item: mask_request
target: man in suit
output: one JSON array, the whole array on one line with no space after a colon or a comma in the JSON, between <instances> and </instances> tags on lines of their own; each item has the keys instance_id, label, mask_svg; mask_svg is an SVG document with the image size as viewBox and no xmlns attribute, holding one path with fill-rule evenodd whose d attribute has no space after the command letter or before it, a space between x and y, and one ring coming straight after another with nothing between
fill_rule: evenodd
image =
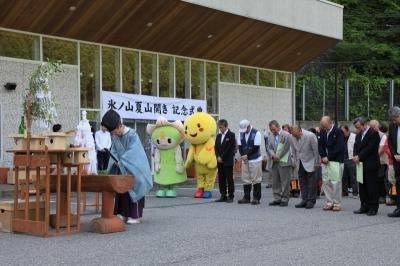
<instances>
[{"instance_id":1,"label":"man in suit","mask_svg":"<svg viewBox=\"0 0 400 266\"><path fill-rule=\"evenodd\" d=\"M253 205L257 205L260 203L261 193L262 169L262 157L260 152L261 140L261 133L256 129L251 126L250 121L245 119L240 122L239 127L240 134L237 140L237 144L238 144L242 162L241 167L241 178L243 182L244 196L241 200L238 201L239 204L246 204L250 203ZM250 201L250 193L253 188L253 199L254 200Z\"/></svg>"},{"instance_id":2,"label":"man in suit","mask_svg":"<svg viewBox=\"0 0 400 266\"><path fill-rule=\"evenodd\" d=\"M292 128L292 133L296 149L296 153L299 166L298 174L300 185L301 197L302 199L300 203L295 205L296 208L304 208L309 209L313 208L316 202L316 198L317 182L315 172L316 167L319 163L318 142L317 137L312 133L308 131L303 129L298 125L297 125Z\"/></svg>"},{"instance_id":3,"label":"man in suit","mask_svg":"<svg viewBox=\"0 0 400 266\"><path fill-rule=\"evenodd\" d=\"M389 117L392 122L389 127L388 144L393 162L394 173L396 181L397 201L397 207L393 212L388 214L389 217L400 217L400 177L400 142L398 141L400 137L400 107L395 106L390 108L388 114L389 112Z\"/></svg>"},{"instance_id":4,"label":"man in suit","mask_svg":"<svg viewBox=\"0 0 400 266\"><path fill-rule=\"evenodd\" d=\"M341 180L343 171L344 153L344 136L342 130L336 127L329 116L323 116L320 122L321 126L319 142L319 153L321 157L322 169L323 187L325 195L327 200L326 204L323 208L323 210L341 211L341 202L342 182ZM332 181L332 177L328 176L328 172L327 167L330 162L338 162L340 166L339 167L339 181L333 180Z\"/></svg>"},{"instance_id":5,"label":"man in suit","mask_svg":"<svg viewBox=\"0 0 400 266\"><path fill-rule=\"evenodd\" d=\"M269 128L272 134L269 135L267 152L269 156L272 160L271 172L273 180L272 185L273 195L275 200L268 205L273 206L279 206L284 207L288 206L288 204L290 193L290 181L291 177L292 169L295 163L293 157L289 155L292 144L292 139L291 135L287 132L281 129L280 124L275 120L269 121ZM292 149L292 153L295 152L294 146Z\"/></svg>"},{"instance_id":6,"label":"man in suit","mask_svg":"<svg viewBox=\"0 0 400 266\"><path fill-rule=\"evenodd\" d=\"M218 126L220 133L217 135L215 143L215 151L217 159L218 165L218 172L219 188L221 196L216 202L224 202L231 203L233 202L234 194L235 186L234 188L233 170L234 162L234 158L236 150L236 143L235 134L229 130L227 120L223 119L218 121ZM228 190L228 197L227 194L227 188Z\"/></svg>"},{"instance_id":7,"label":"man in suit","mask_svg":"<svg viewBox=\"0 0 400 266\"><path fill-rule=\"evenodd\" d=\"M360 117L354 120L354 125L358 130L359 132L356 137L354 148L354 152L353 161L356 163L363 162L363 183L359 183L359 189L361 205L360 209L353 212L356 214L366 214L369 216L373 216L377 214L379 206L378 199L378 174L380 165L380 161L378 152L380 140L379 133L371 128L369 126L364 118Z\"/></svg>"}]
</instances>

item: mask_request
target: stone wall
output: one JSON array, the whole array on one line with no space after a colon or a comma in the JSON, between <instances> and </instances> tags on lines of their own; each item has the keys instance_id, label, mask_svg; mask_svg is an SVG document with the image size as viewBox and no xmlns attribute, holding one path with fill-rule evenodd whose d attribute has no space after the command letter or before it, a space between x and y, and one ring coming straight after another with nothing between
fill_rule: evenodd
<instances>
[{"instance_id":1,"label":"stone wall","mask_svg":"<svg viewBox=\"0 0 400 266\"><path fill-rule=\"evenodd\" d=\"M278 89L237 84L230 84L221 82L219 88L220 97L219 98L220 117L228 120L229 126L234 133L238 135L239 122L243 119L248 119L252 125L263 133L269 121L275 119L281 124L292 123L292 90L284 89ZM264 140L262 142L263 148L261 149L265 155Z\"/></svg>"},{"instance_id":2,"label":"stone wall","mask_svg":"<svg viewBox=\"0 0 400 266\"><path fill-rule=\"evenodd\" d=\"M6 153L6 150L10 149L12 143L8 136L9 134L17 133L22 113L22 108L23 96L28 85L30 76L39 63L26 60L0 58L0 106L1 110L0 119L0 166L11 166L12 163L10 154ZM64 130L76 127L79 121L79 97L78 66L63 66L64 72L57 74L50 82L50 86L52 90L52 98L59 104L57 109L58 113L58 117L56 122L62 124ZM3 87L7 82L16 83L17 85L15 90L9 91ZM37 134L45 131L34 126L33 133Z\"/></svg>"}]
</instances>

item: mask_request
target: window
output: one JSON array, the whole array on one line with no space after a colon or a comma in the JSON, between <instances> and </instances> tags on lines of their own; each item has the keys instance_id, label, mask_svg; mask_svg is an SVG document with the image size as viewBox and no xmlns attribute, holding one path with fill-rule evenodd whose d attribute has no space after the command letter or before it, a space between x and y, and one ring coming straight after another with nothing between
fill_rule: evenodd
<instances>
[{"instance_id":1,"label":"window","mask_svg":"<svg viewBox=\"0 0 400 266\"><path fill-rule=\"evenodd\" d=\"M259 70L259 84L260 86L271 87L275 87L275 72L267 70Z\"/></svg>"},{"instance_id":2,"label":"window","mask_svg":"<svg viewBox=\"0 0 400 266\"><path fill-rule=\"evenodd\" d=\"M204 94L205 87L204 76L204 62L196 60L191 60L191 98L194 99L205 99Z\"/></svg>"},{"instance_id":3,"label":"window","mask_svg":"<svg viewBox=\"0 0 400 266\"><path fill-rule=\"evenodd\" d=\"M77 65L77 43L75 42L43 37L42 41L43 43L43 60L47 61L48 59L53 60L61 60L62 63L65 64Z\"/></svg>"},{"instance_id":4,"label":"window","mask_svg":"<svg viewBox=\"0 0 400 266\"><path fill-rule=\"evenodd\" d=\"M122 78L122 91L125 93L129 93L138 94L140 93L139 86L139 52L135 51L126 50L122 50L122 69L123 73Z\"/></svg>"},{"instance_id":5,"label":"window","mask_svg":"<svg viewBox=\"0 0 400 266\"><path fill-rule=\"evenodd\" d=\"M157 55L155 54L145 53L141 53L141 94L146 95L148 95L157 96Z\"/></svg>"},{"instance_id":6,"label":"window","mask_svg":"<svg viewBox=\"0 0 400 266\"><path fill-rule=\"evenodd\" d=\"M218 65L215 63L211 63L207 62L206 65L206 82L207 104L207 111L210 113L214 114L218 114L219 110L218 109Z\"/></svg>"},{"instance_id":7,"label":"window","mask_svg":"<svg viewBox=\"0 0 400 266\"><path fill-rule=\"evenodd\" d=\"M169 56L161 55L159 55L159 96L162 97L174 97L174 58Z\"/></svg>"},{"instance_id":8,"label":"window","mask_svg":"<svg viewBox=\"0 0 400 266\"><path fill-rule=\"evenodd\" d=\"M102 47L102 90L106 91L110 91L119 92L120 90L120 54L120 50L116 48Z\"/></svg>"},{"instance_id":9,"label":"window","mask_svg":"<svg viewBox=\"0 0 400 266\"><path fill-rule=\"evenodd\" d=\"M0 56L10 57L17 58L33 60L40 60L40 44L39 37L26 34L12 32L6 31L0 31Z\"/></svg>"},{"instance_id":10,"label":"window","mask_svg":"<svg viewBox=\"0 0 400 266\"><path fill-rule=\"evenodd\" d=\"M80 43L80 77L81 99L81 108L89 108L96 109L100 107L100 69L99 46L95 45Z\"/></svg>"},{"instance_id":11,"label":"window","mask_svg":"<svg viewBox=\"0 0 400 266\"><path fill-rule=\"evenodd\" d=\"M257 85L257 69L254 68L240 67L240 83L242 84Z\"/></svg>"},{"instance_id":12,"label":"window","mask_svg":"<svg viewBox=\"0 0 400 266\"><path fill-rule=\"evenodd\" d=\"M276 72L276 87L279 88L285 88L290 89L291 87L291 75L290 73Z\"/></svg>"},{"instance_id":13,"label":"window","mask_svg":"<svg viewBox=\"0 0 400 266\"><path fill-rule=\"evenodd\" d=\"M189 59L180 58L176 58L175 61L176 88L176 97L179 98L190 98L190 66Z\"/></svg>"},{"instance_id":14,"label":"window","mask_svg":"<svg viewBox=\"0 0 400 266\"><path fill-rule=\"evenodd\" d=\"M238 66L232 65L220 64L220 79L222 82L239 83L239 68Z\"/></svg>"}]
</instances>

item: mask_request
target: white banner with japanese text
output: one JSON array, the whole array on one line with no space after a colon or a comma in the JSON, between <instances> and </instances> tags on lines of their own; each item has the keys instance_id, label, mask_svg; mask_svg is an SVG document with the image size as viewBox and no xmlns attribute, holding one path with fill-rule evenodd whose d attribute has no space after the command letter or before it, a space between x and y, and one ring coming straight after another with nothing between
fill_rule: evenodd
<instances>
[{"instance_id":1,"label":"white banner with japanese text","mask_svg":"<svg viewBox=\"0 0 400 266\"><path fill-rule=\"evenodd\" d=\"M175 98L159 97L124 93L114 92L102 91L102 115L109 110L113 109L119 113L121 118L147 120L157 120L158 116L163 116L169 120L184 120L189 115L199 111L206 112L207 105L205 100L199 100Z\"/></svg>"}]
</instances>

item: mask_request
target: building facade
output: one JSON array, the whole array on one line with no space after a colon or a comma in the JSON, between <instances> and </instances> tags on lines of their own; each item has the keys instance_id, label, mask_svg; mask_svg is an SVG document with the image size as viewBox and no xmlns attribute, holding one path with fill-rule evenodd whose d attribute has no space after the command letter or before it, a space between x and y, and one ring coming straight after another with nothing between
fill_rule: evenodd
<instances>
[{"instance_id":1,"label":"building facade","mask_svg":"<svg viewBox=\"0 0 400 266\"><path fill-rule=\"evenodd\" d=\"M86 110L91 121L100 122L102 108L101 92L108 91L163 97L205 100L207 104L207 111L217 119L224 118L229 121L232 129L236 132L240 119L249 119L256 128L263 130L268 121L275 119L282 123L294 123L294 83L296 70L340 39L342 35L342 7L326 1L308 0L273 0L269 1L253 0L250 6L246 0L222 1L193 0L189 1L146 1L127 0L122 4L118 1L28 1L1 1L0 33L0 165L10 166L11 158L5 151L11 147L11 140L7 136L17 131L22 111L23 96L34 68L50 59L62 61L64 71L50 81L54 99L58 104L58 122L66 129L74 128L78 124L80 111ZM148 120L126 120L125 123L136 128L149 153L150 145L145 130ZM7 83L16 83L15 91L3 87ZM34 132L40 133L44 129L34 128Z\"/></svg>"}]
</instances>

